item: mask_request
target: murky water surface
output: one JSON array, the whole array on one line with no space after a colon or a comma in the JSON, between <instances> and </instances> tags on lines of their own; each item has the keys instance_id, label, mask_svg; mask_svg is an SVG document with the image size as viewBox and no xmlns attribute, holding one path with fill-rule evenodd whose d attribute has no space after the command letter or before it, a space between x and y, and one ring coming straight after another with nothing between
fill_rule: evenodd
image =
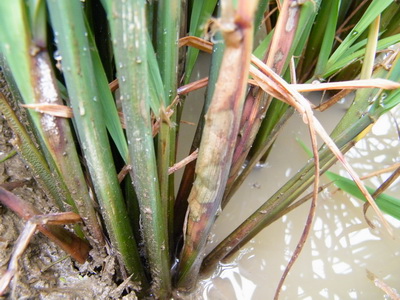
<instances>
[{"instance_id":1,"label":"murky water surface","mask_svg":"<svg viewBox=\"0 0 400 300\"><path fill-rule=\"evenodd\" d=\"M370 208L368 216L377 226L372 230L365 222L362 210L362 203L332 186L320 194L318 202L316 215L308 241L286 280L280 299L385 299L384 293L367 278L367 269L390 286L400 291L400 221L387 217L394 230L395 239L390 238ZM309 209L309 203L305 203L264 230L246 245L228 264L220 265L216 271L208 277L201 280L197 292L188 298L193 299L272 299L279 280L297 244L304 227ZM302 167L308 158L297 142L296 138L309 143L308 131L299 116L294 116L286 127L284 132L278 139L266 165L262 168L255 169L218 219L214 228L210 250L244 220ZM400 122L400 108L391 115L383 116L366 139L360 142L345 156L360 176L364 175L400 162L399 151L399 139L394 124L394 117ZM338 121L348 104L343 103L317 116L329 132ZM391 174L384 174L365 181L371 187L377 187ZM196 99L187 99L194 102L186 106L190 114L185 116L185 120L198 122L192 114L198 109L192 106ZM400 184L397 180L387 193L399 198ZM338 162L331 170L342 175L347 176ZM188 128L188 136L195 128ZM328 182L327 178L322 178L322 182ZM187 153L187 149L181 153Z\"/></svg>"},{"instance_id":2,"label":"murky water surface","mask_svg":"<svg viewBox=\"0 0 400 300\"><path fill-rule=\"evenodd\" d=\"M369 228L364 219L362 211L362 202L332 187L320 194L312 232L300 256L286 280L280 299L384 299L384 293L367 278L367 269L400 292L400 222L388 217L394 229L394 241L380 225L375 214L370 210L368 215L377 226L376 230ZM280 277L296 246L303 229L310 205L306 203L268 227L246 245L230 264L220 266L216 272L202 281L199 290L203 299L272 299ZM300 117L292 120L284 135L280 137L276 144L266 167L254 170L230 204L218 219L213 232L215 245L246 218L295 173L308 158L294 140L297 136L304 140L308 138L306 130L299 130ZM384 117L373 131L374 135L359 143L347 156L360 176L399 162L399 142L390 117ZM386 174L367 181L369 186L377 187L389 176ZM399 197L399 182L393 184L388 194ZM336 164L334 171L346 176L340 165ZM400 109L396 116L400 120ZM280 149L287 148L287 154Z\"/></svg>"}]
</instances>

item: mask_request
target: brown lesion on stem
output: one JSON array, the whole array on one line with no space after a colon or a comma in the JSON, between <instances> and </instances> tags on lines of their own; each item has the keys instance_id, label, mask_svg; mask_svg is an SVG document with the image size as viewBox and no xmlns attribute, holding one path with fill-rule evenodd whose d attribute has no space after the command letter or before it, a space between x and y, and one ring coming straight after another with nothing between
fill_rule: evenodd
<instances>
[{"instance_id":1,"label":"brown lesion on stem","mask_svg":"<svg viewBox=\"0 0 400 300\"><path fill-rule=\"evenodd\" d=\"M188 199L189 209L186 224L185 242L179 267L178 287L184 289L191 289L196 281L202 260L202 256L209 232L214 221L222 199L228 177L237 136L244 102L244 97L246 90L252 46L252 16L254 12L256 1L247 2L241 1L236 12L229 2L222 2L221 19L213 22L222 32L226 46L213 98L205 117L205 124L196 167L196 178Z\"/></svg>"}]
</instances>

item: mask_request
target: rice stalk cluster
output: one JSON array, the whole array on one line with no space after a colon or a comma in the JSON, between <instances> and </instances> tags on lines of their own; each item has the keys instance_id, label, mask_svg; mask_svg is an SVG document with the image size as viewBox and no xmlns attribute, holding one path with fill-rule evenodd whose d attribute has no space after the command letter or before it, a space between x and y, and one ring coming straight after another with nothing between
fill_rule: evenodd
<instances>
[{"instance_id":1,"label":"rice stalk cluster","mask_svg":"<svg viewBox=\"0 0 400 300\"><path fill-rule=\"evenodd\" d=\"M108 239L121 267L135 284L137 296L167 299L176 291L192 291L200 274L212 270L222 259L227 259L259 232L296 205L295 201L314 183L316 193L319 188L317 179L339 159L345 165L344 154L369 131L378 118L400 104L399 22L400 6L398 1L383 0L363 1L316 0L308 1L206 0L202 1L88 0L15 0L0 2L0 64L11 94L0 96L0 111L13 131L15 151L26 161L49 200L49 205L61 212L74 212L82 218L83 226L74 225L75 237L94 248L102 248ZM211 229L221 208L221 212L256 164L266 162L272 145L283 127L296 110L310 126L311 137L319 133L327 144L313 147L313 158L242 224L206 256L205 249ZM385 213L400 219L400 200L364 188L355 175L354 181L327 173L340 187L372 205L378 214ZM191 90L205 87L204 104L192 142L180 139L183 106L192 104L186 99ZM330 135L320 128L310 109L326 109L352 91L354 95L353 103ZM211 56L208 78L195 83L191 78L200 50ZM323 89L330 99L319 107L311 106L300 93ZM176 155L181 143L192 143L186 160L177 162ZM176 191L174 170L185 169Z\"/></svg>"}]
</instances>

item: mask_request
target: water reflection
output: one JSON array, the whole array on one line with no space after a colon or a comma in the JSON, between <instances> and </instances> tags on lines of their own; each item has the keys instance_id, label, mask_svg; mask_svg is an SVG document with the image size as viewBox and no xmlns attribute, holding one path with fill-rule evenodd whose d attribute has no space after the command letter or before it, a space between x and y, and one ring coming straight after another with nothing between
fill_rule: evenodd
<instances>
[{"instance_id":1,"label":"water reflection","mask_svg":"<svg viewBox=\"0 0 400 300\"><path fill-rule=\"evenodd\" d=\"M298 260L293 267L284 285L280 299L382 299L384 294L366 276L367 269L383 280L389 285L400 290L400 254L398 240L400 236L400 222L388 216L397 240L389 237L371 209L367 215L378 228L372 229L367 226L362 211L362 203L331 187L320 194L316 216L310 236ZM309 208L307 203L263 231L254 239L234 258L231 264L220 265L217 271L211 276L201 281L198 292L193 299L272 299L279 280L296 246L304 225ZM244 184L242 188L217 221L214 232L214 245L230 232L261 204L304 164L307 159L293 139L302 135L303 141L308 139L305 126L304 134L299 132L299 120L293 120L287 129L286 136L280 138L275 146L275 150L284 148L291 152L289 156L282 157L282 151L272 151L268 167L255 170ZM356 148L346 156L360 176L390 165L399 160L398 152L399 141L390 116L384 116L373 130L373 134L358 144ZM390 174L383 174L365 181L367 185L377 188ZM400 184L393 184L388 193L398 197ZM343 175L347 174L337 165L334 171ZM400 120L400 109L394 115ZM341 116L327 116L335 120Z\"/></svg>"}]
</instances>

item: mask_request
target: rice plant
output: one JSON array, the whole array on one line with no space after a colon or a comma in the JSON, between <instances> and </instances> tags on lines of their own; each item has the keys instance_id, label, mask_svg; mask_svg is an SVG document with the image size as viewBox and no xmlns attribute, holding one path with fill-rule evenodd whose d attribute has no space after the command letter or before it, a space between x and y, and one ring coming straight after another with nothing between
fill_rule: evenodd
<instances>
[{"instance_id":1,"label":"rice plant","mask_svg":"<svg viewBox=\"0 0 400 300\"><path fill-rule=\"evenodd\" d=\"M399 219L399 199L387 197L374 198L374 192L366 189L343 155L369 131L378 118L400 104L399 21L400 6L397 1L383 0L364 1L314 0L307 1L207 0L203 1L85 0L16 0L0 2L0 44L2 73L8 83L2 87L0 110L15 134L14 147L29 167L48 198L50 207L57 207L60 215L42 218L40 211L32 208L24 215L27 205L22 201L13 207L13 195L1 189L0 197L3 204L42 230L59 231L53 224L82 223L74 226L74 245L60 234L49 237L81 263L86 259L90 247L97 249L110 245L109 255L115 255L128 278L135 283L135 292L139 298L169 299L177 291L194 290L199 274L213 269L218 262L231 255L285 212L308 187L315 185L308 221L298 250L304 243L312 221L319 189L319 177L339 159L354 180L341 186L368 202L389 232L390 228L380 210ZM267 161L269 152L282 127L294 113L301 114L310 131L313 158L240 226L205 257L205 248L211 228L219 214L257 163ZM204 104L188 158L176 161L177 148L184 142L179 137L183 109L187 93L206 86ZM354 95L353 104L329 135L312 111L326 109L352 91ZM200 51L211 54L209 77L198 81L190 80ZM325 91L331 98L317 107L308 102L306 92ZM4 293L17 269L9 268L0 283L0 292ZM184 167L183 177L176 191L174 172ZM317 134L326 144L316 145ZM85 249L77 257L75 249ZM341 180L331 173L332 180Z\"/></svg>"}]
</instances>

